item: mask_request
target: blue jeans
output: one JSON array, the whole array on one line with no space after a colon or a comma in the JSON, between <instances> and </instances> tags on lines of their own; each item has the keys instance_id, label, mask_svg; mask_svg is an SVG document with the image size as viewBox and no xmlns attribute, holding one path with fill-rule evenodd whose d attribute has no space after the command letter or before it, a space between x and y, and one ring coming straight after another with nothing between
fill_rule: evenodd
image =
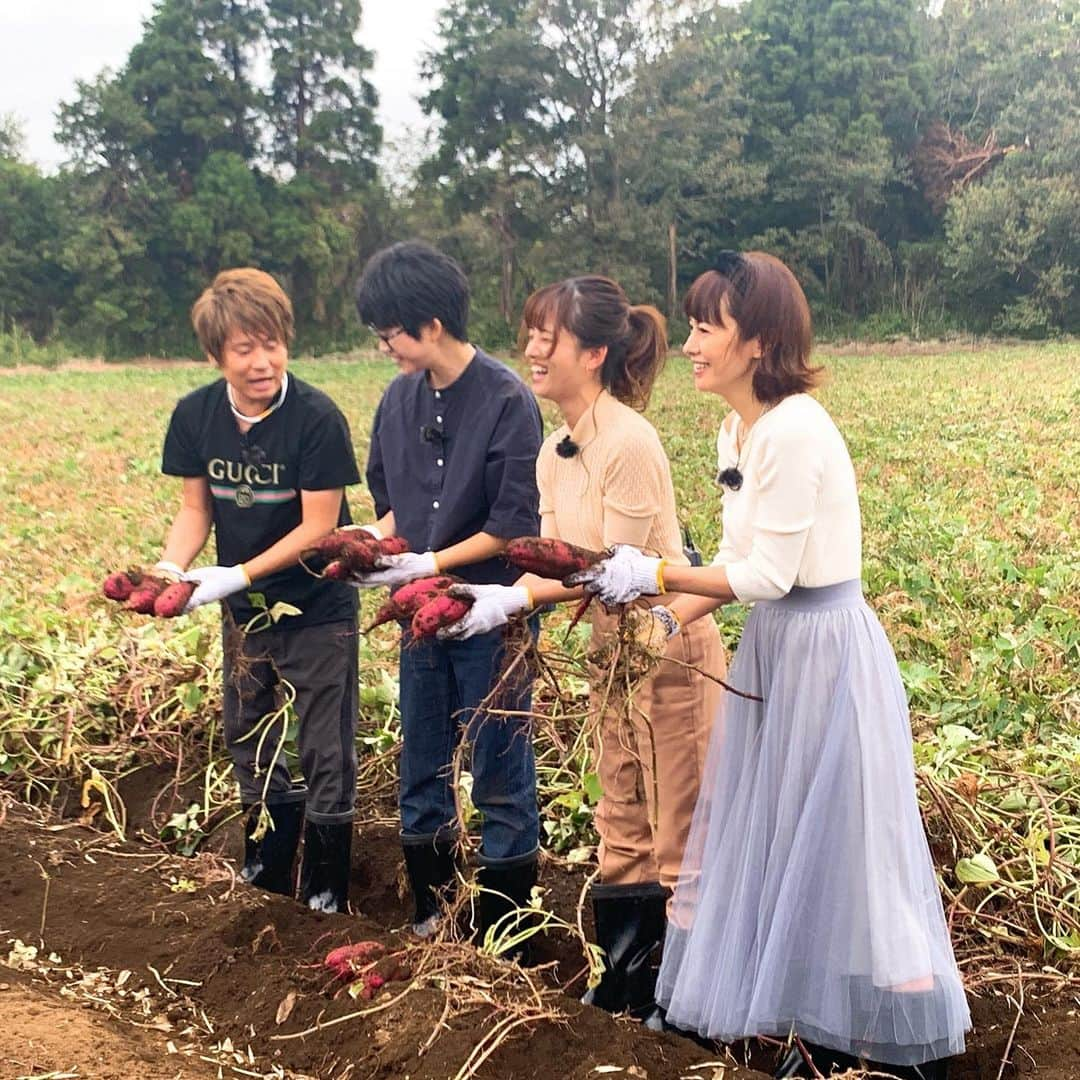
<instances>
[{"instance_id":1,"label":"blue jeans","mask_svg":"<svg viewBox=\"0 0 1080 1080\"><path fill-rule=\"evenodd\" d=\"M462 734L471 745L472 802L483 815L481 857L487 862L530 854L537 849L539 829L534 758L529 718L481 713L476 710L495 683L505 656L501 629L458 642L414 641L405 631L400 654L400 703L403 735L399 797L402 837L405 842L452 835L456 828L451 761ZM527 713L531 708L531 682L525 681L497 707ZM529 623L535 638L538 622Z\"/></svg>"}]
</instances>

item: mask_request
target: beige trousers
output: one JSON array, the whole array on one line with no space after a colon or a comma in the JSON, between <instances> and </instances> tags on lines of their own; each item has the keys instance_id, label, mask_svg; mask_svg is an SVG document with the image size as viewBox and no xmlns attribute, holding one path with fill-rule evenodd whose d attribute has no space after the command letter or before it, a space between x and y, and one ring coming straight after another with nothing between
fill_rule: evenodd
<instances>
[{"instance_id":1,"label":"beige trousers","mask_svg":"<svg viewBox=\"0 0 1080 1080\"><path fill-rule=\"evenodd\" d=\"M673 889L676 883L703 774L710 735L723 691L718 684L677 663L661 661L653 675L634 692L632 707L609 704L598 724L594 722L604 703L597 688L603 685L605 672L594 668L592 703L594 721L593 760L603 791L594 819L600 838L599 854L600 880L605 884L635 884L656 882ZM669 641L666 655L723 679L726 672L725 654L717 628L710 616L695 621ZM615 619L600 613L593 618L594 647L599 647Z\"/></svg>"}]
</instances>

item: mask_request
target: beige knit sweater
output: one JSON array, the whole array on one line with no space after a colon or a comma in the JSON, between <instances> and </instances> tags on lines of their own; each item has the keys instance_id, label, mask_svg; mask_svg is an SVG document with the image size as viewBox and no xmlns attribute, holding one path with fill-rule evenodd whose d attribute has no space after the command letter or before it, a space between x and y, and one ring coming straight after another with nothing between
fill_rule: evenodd
<instances>
[{"instance_id":1,"label":"beige knit sweater","mask_svg":"<svg viewBox=\"0 0 1080 1080\"><path fill-rule=\"evenodd\" d=\"M544 441L536 462L543 535L555 537L597 551L618 543L630 544L682 566L687 564L679 528L669 462L655 429L644 417L603 391L571 431L564 424ZM580 450L574 457L559 457L555 448L568 434Z\"/></svg>"}]
</instances>

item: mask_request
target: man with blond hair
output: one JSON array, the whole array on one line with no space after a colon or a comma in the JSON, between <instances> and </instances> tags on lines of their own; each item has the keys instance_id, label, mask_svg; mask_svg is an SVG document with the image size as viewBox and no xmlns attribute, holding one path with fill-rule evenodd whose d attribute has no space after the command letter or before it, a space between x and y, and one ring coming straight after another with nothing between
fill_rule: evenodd
<instances>
[{"instance_id":1,"label":"man with blond hair","mask_svg":"<svg viewBox=\"0 0 1080 1080\"><path fill-rule=\"evenodd\" d=\"M347 421L329 396L287 373L288 348L293 336L293 306L277 282L263 270L245 268L223 271L196 301L191 314L198 341L222 378L183 397L174 410L165 439L162 473L183 478L181 506L171 525L158 569L198 583L187 610L216 601L224 601L224 728L246 815L244 879L269 891L293 895L293 864L302 830L305 840L299 893L313 910L346 911L356 778L355 735L358 695L355 592L348 587L312 576L297 562L301 552L327 533L351 521L344 488L360 481ZM295 783L281 753L290 711L299 719L299 762L305 783ZM218 564L186 572L214 530Z\"/></svg>"}]
</instances>

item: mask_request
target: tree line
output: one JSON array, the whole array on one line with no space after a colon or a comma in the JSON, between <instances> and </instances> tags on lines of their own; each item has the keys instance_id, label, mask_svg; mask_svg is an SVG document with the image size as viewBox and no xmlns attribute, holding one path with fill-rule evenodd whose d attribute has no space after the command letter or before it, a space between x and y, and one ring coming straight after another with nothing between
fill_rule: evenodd
<instances>
[{"instance_id":1,"label":"tree line","mask_svg":"<svg viewBox=\"0 0 1080 1080\"><path fill-rule=\"evenodd\" d=\"M652 301L678 320L678 295L719 249L760 247L780 255L798 271L824 334L934 334L951 330L1046 336L1079 329L1080 241L1080 0L945 0L929 11L922 0L637 0L449 0L440 15L438 44L423 57L423 110L431 122L428 138L385 155L369 73L374 55L362 44L360 0L159 0L123 67L82 83L59 109L56 134L68 163L48 176L23 159L20 132L10 113L0 118L0 352L22 341L109 356L193 354L186 313L199 290L222 267L253 263L279 276L295 302L301 349L346 349L364 338L350 306L351 284L367 255L394 239L422 235L461 260L474 283L474 336L495 345L511 340L524 295L541 283L573 272L599 271L619 278L635 302Z\"/></svg>"}]
</instances>

